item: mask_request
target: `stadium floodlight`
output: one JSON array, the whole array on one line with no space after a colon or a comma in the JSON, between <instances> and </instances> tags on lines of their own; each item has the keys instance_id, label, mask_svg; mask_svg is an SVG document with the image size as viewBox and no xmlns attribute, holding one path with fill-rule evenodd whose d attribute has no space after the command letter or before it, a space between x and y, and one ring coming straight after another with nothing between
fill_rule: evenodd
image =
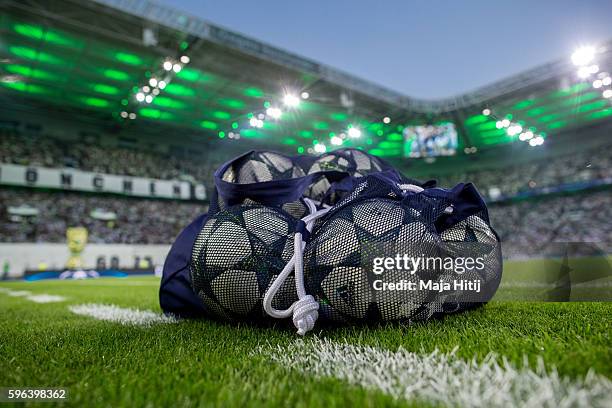
<instances>
[{"instance_id":1,"label":"stadium floodlight","mask_svg":"<svg viewBox=\"0 0 612 408\"><path fill-rule=\"evenodd\" d=\"M612 77L608 76L606 77L605 77L601 80L603 85L606 86L608 86L612 84Z\"/></svg>"},{"instance_id":2,"label":"stadium floodlight","mask_svg":"<svg viewBox=\"0 0 612 408\"><path fill-rule=\"evenodd\" d=\"M515 124L514 124L507 129L507 134L510 136L514 136L522 131L522 126Z\"/></svg>"},{"instance_id":3,"label":"stadium floodlight","mask_svg":"<svg viewBox=\"0 0 612 408\"><path fill-rule=\"evenodd\" d=\"M327 149L325 145L321 143L317 143L319 144L314 145L314 151L318 153L325 153Z\"/></svg>"},{"instance_id":4,"label":"stadium floodlight","mask_svg":"<svg viewBox=\"0 0 612 408\"><path fill-rule=\"evenodd\" d=\"M128 112L124 111L123 110L120 114L121 117L123 118L127 118L128 116Z\"/></svg>"},{"instance_id":5,"label":"stadium floodlight","mask_svg":"<svg viewBox=\"0 0 612 408\"><path fill-rule=\"evenodd\" d=\"M304 99L308 99L310 95L308 92L305 91L301 93L301 98Z\"/></svg>"},{"instance_id":6,"label":"stadium floodlight","mask_svg":"<svg viewBox=\"0 0 612 408\"><path fill-rule=\"evenodd\" d=\"M145 102L147 103L151 103L153 100L153 96L151 95L146 95L145 98Z\"/></svg>"},{"instance_id":7,"label":"stadium floodlight","mask_svg":"<svg viewBox=\"0 0 612 408\"><path fill-rule=\"evenodd\" d=\"M603 85L603 81L599 79L598 79L593 82L592 86L597 89L597 88L601 88Z\"/></svg>"},{"instance_id":8,"label":"stadium floodlight","mask_svg":"<svg viewBox=\"0 0 612 408\"><path fill-rule=\"evenodd\" d=\"M251 127L262 128L264 124L263 120L259 119L255 117L252 117L249 121L249 123Z\"/></svg>"},{"instance_id":9,"label":"stadium floodlight","mask_svg":"<svg viewBox=\"0 0 612 408\"><path fill-rule=\"evenodd\" d=\"M188 64L190 62L190 58L186 55L184 55L180 57L180 61L184 64Z\"/></svg>"},{"instance_id":10,"label":"stadium floodlight","mask_svg":"<svg viewBox=\"0 0 612 408\"><path fill-rule=\"evenodd\" d=\"M177 73L181 71L182 67L182 65L177 63L172 66L173 71Z\"/></svg>"},{"instance_id":11,"label":"stadium floodlight","mask_svg":"<svg viewBox=\"0 0 612 408\"><path fill-rule=\"evenodd\" d=\"M529 140L529 145L532 146L536 146L537 144L536 138L532 138L534 139Z\"/></svg>"},{"instance_id":12,"label":"stadium floodlight","mask_svg":"<svg viewBox=\"0 0 612 408\"><path fill-rule=\"evenodd\" d=\"M511 123L509 119L503 119L501 122L502 127L506 128L510 126Z\"/></svg>"},{"instance_id":13,"label":"stadium floodlight","mask_svg":"<svg viewBox=\"0 0 612 408\"><path fill-rule=\"evenodd\" d=\"M578 49L572 54L571 58L574 65L579 66L583 66L589 64L594 58L596 51L593 46L585 46Z\"/></svg>"},{"instance_id":14,"label":"stadium floodlight","mask_svg":"<svg viewBox=\"0 0 612 408\"><path fill-rule=\"evenodd\" d=\"M283 98L283 102L286 106L291 107L295 107L299 106L300 102L300 99L296 96L292 94L285 94Z\"/></svg>"},{"instance_id":15,"label":"stadium floodlight","mask_svg":"<svg viewBox=\"0 0 612 408\"><path fill-rule=\"evenodd\" d=\"M521 133L519 136L519 140L524 141L526 141L531 139L535 136L534 135L532 131L528 131Z\"/></svg>"},{"instance_id":16,"label":"stadium floodlight","mask_svg":"<svg viewBox=\"0 0 612 408\"><path fill-rule=\"evenodd\" d=\"M590 67L584 66L577 71L578 78L584 79L588 78L591 74Z\"/></svg>"},{"instance_id":17,"label":"stadium floodlight","mask_svg":"<svg viewBox=\"0 0 612 408\"><path fill-rule=\"evenodd\" d=\"M136 119L136 114L132 112L133 113L129 113L129 119L133 120Z\"/></svg>"},{"instance_id":18,"label":"stadium floodlight","mask_svg":"<svg viewBox=\"0 0 612 408\"><path fill-rule=\"evenodd\" d=\"M173 67L173 63L171 61L167 60L163 63L163 68L167 71L171 71Z\"/></svg>"},{"instance_id":19,"label":"stadium floodlight","mask_svg":"<svg viewBox=\"0 0 612 408\"><path fill-rule=\"evenodd\" d=\"M330 140L331 144L336 145L341 145L342 143L342 138L341 138L337 136L332 136Z\"/></svg>"},{"instance_id":20,"label":"stadium floodlight","mask_svg":"<svg viewBox=\"0 0 612 408\"><path fill-rule=\"evenodd\" d=\"M484 110L483 108L482 114L486 116L489 116L491 114L491 110L487 108L485 108Z\"/></svg>"},{"instance_id":21,"label":"stadium floodlight","mask_svg":"<svg viewBox=\"0 0 612 408\"><path fill-rule=\"evenodd\" d=\"M153 77L149 79L149 83L152 87L156 87L158 84L158 80L155 78Z\"/></svg>"},{"instance_id":22,"label":"stadium floodlight","mask_svg":"<svg viewBox=\"0 0 612 408\"><path fill-rule=\"evenodd\" d=\"M160 91L158 88L154 88L152 91L152 94L156 96L159 95Z\"/></svg>"},{"instance_id":23,"label":"stadium floodlight","mask_svg":"<svg viewBox=\"0 0 612 408\"><path fill-rule=\"evenodd\" d=\"M144 93L148 93L150 92L150 88L148 86L144 86L142 89L142 90Z\"/></svg>"},{"instance_id":24,"label":"stadium floodlight","mask_svg":"<svg viewBox=\"0 0 612 408\"><path fill-rule=\"evenodd\" d=\"M144 93L140 92L139 92L136 94L136 98L138 102L142 102L145 100L145 96Z\"/></svg>"},{"instance_id":25,"label":"stadium floodlight","mask_svg":"<svg viewBox=\"0 0 612 408\"><path fill-rule=\"evenodd\" d=\"M158 83L158 86L160 89L164 89L166 86L166 82L164 80L160 80Z\"/></svg>"},{"instance_id":26,"label":"stadium floodlight","mask_svg":"<svg viewBox=\"0 0 612 408\"><path fill-rule=\"evenodd\" d=\"M266 114L274 119L278 119L281 117L282 113L281 109L273 107L269 107L266 111Z\"/></svg>"},{"instance_id":27,"label":"stadium floodlight","mask_svg":"<svg viewBox=\"0 0 612 408\"><path fill-rule=\"evenodd\" d=\"M390 117L386 116L383 119L383 123L388 124L392 121L391 120Z\"/></svg>"},{"instance_id":28,"label":"stadium floodlight","mask_svg":"<svg viewBox=\"0 0 612 408\"><path fill-rule=\"evenodd\" d=\"M496 124L496 128L499 129L503 128L503 126L502 121L497 121Z\"/></svg>"},{"instance_id":29,"label":"stadium floodlight","mask_svg":"<svg viewBox=\"0 0 612 408\"><path fill-rule=\"evenodd\" d=\"M595 73L599 72L599 66L595 64L588 67L590 73L593 74L597 74Z\"/></svg>"},{"instance_id":30,"label":"stadium floodlight","mask_svg":"<svg viewBox=\"0 0 612 408\"><path fill-rule=\"evenodd\" d=\"M360 129L356 127L350 126L347 132L349 137L354 138L358 138L360 137L362 133Z\"/></svg>"},{"instance_id":31,"label":"stadium floodlight","mask_svg":"<svg viewBox=\"0 0 612 408\"><path fill-rule=\"evenodd\" d=\"M612 98L612 90L610 89L606 89L608 90L603 91L602 96L605 98Z\"/></svg>"}]
</instances>

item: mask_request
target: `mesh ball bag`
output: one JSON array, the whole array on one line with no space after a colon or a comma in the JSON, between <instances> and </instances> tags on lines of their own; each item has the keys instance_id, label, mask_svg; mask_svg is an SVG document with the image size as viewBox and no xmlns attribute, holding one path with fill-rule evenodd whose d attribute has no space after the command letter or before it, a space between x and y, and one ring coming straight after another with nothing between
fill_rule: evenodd
<instances>
[{"instance_id":1,"label":"mesh ball bag","mask_svg":"<svg viewBox=\"0 0 612 408\"><path fill-rule=\"evenodd\" d=\"M321 156L287 156L272 152L249 152L221 166L215 173L215 185L208 217L194 243L190 271L193 290L205 306L207 316L226 321L257 321L291 317L300 334L312 330L317 319L335 324L422 320L468 309L488 301L499 284L501 276L501 252L497 235L491 227L484 203L472 184L461 184L450 190L437 189L431 182L422 184L407 178L380 159L355 149L340 149ZM394 254L407 256L456 259L464 255L468 244L470 253L480 255L485 266L483 270L467 272L464 278L483 281L483 295L471 296L469 291L455 290L441 293L434 289L422 289L410 291L378 291L372 285L379 278L372 268L374 258ZM452 280L456 271L444 265L411 273L398 269L385 272L385 280L405 283L429 279L441 282Z\"/></svg>"}]
</instances>

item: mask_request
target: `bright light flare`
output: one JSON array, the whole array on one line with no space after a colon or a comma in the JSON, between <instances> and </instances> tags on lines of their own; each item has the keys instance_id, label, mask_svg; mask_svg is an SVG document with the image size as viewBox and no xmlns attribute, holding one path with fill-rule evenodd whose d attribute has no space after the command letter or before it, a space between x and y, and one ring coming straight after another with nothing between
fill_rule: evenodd
<instances>
[{"instance_id":1,"label":"bright light flare","mask_svg":"<svg viewBox=\"0 0 612 408\"><path fill-rule=\"evenodd\" d=\"M178 64L174 64L172 67L172 68L175 73L179 73L182 69L182 65Z\"/></svg>"},{"instance_id":2,"label":"bright light flare","mask_svg":"<svg viewBox=\"0 0 612 408\"><path fill-rule=\"evenodd\" d=\"M489 116L491 114L491 110L487 108L485 108L484 110L483 108L482 114L485 116Z\"/></svg>"},{"instance_id":3,"label":"bright light flare","mask_svg":"<svg viewBox=\"0 0 612 408\"><path fill-rule=\"evenodd\" d=\"M388 124L391 122L391 118L387 116L383 118L383 123Z\"/></svg>"},{"instance_id":4,"label":"bright light flare","mask_svg":"<svg viewBox=\"0 0 612 408\"><path fill-rule=\"evenodd\" d=\"M321 143L317 143L319 144L314 145L314 148L315 152L320 153L325 153L327 149L325 145Z\"/></svg>"},{"instance_id":5,"label":"bright light flare","mask_svg":"<svg viewBox=\"0 0 612 408\"><path fill-rule=\"evenodd\" d=\"M529 145L532 146L538 146L543 144L544 143L544 139L542 136L538 136L529 140Z\"/></svg>"},{"instance_id":6,"label":"bright light flare","mask_svg":"<svg viewBox=\"0 0 612 408\"><path fill-rule=\"evenodd\" d=\"M358 138L360 137L362 133L360 129L356 127L350 127L347 132L349 137L354 138Z\"/></svg>"},{"instance_id":7,"label":"bright light flare","mask_svg":"<svg viewBox=\"0 0 612 408\"><path fill-rule=\"evenodd\" d=\"M173 67L173 63L170 61L168 60L164 62L163 65L164 70L169 71L171 71Z\"/></svg>"},{"instance_id":8,"label":"bright light flare","mask_svg":"<svg viewBox=\"0 0 612 408\"><path fill-rule=\"evenodd\" d=\"M190 62L190 58L186 55L184 55L180 57L180 61L184 64L188 64Z\"/></svg>"},{"instance_id":9,"label":"bright light flare","mask_svg":"<svg viewBox=\"0 0 612 408\"><path fill-rule=\"evenodd\" d=\"M296 96L292 94L285 94L283 98L283 103L287 106L293 108L297 107L300 103L300 99Z\"/></svg>"},{"instance_id":10,"label":"bright light flare","mask_svg":"<svg viewBox=\"0 0 612 408\"><path fill-rule=\"evenodd\" d=\"M144 93L140 92L136 94L136 98L138 102L143 102L145 100L145 96Z\"/></svg>"},{"instance_id":11,"label":"bright light flare","mask_svg":"<svg viewBox=\"0 0 612 408\"><path fill-rule=\"evenodd\" d=\"M255 117L252 117L249 121L249 123L251 127L262 128L264 124L263 120L259 119Z\"/></svg>"},{"instance_id":12,"label":"bright light flare","mask_svg":"<svg viewBox=\"0 0 612 408\"><path fill-rule=\"evenodd\" d=\"M342 143L342 138L341 138L337 136L332 136L334 137L331 137L330 141L332 145L341 145Z\"/></svg>"},{"instance_id":13,"label":"bright light flare","mask_svg":"<svg viewBox=\"0 0 612 408\"><path fill-rule=\"evenodd\" d=\"M274 119L278 119L282 116L282 112L281 109L273 107L271 107L266 110L266 114Z\"/></svg>"},{"instance_id":14,"label":"bright light flare","mask_svg":"<svg viewBox=\"0 0 612 408\"><path fill-rule=\"evenodd\" d=\"M301 93L301 98L304 99L308 99L310 96L311 95L307 92L305 91Z\"/></svg>"},{"instance_id":15,"label":"bright light flare","mask_svg":"<svg viewBox=\"0 0 612 408\"><path fill-rule=\"evenodd\" d=\"M514 124L507 129L507 134L510 136L514 136L522 132L522 126L520 125Z\"/></svg>"},{"instance_id":16,"label":"bright light flare","mask_svg":"<svg viewBox=\"0 0 612 408\"><path fill-rule=\"evenodd\" d=\"M579 66L583 66L589 64L594 58L596 52L595 47L591 46L585 46L578 49L572 54L571 58L574 65Z\"/></svg>"}]
</instances>

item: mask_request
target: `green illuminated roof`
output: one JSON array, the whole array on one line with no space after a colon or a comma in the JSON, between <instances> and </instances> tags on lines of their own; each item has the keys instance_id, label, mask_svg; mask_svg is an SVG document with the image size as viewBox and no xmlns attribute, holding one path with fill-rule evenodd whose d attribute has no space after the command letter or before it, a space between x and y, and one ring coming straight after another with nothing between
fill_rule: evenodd
<instances>
[{"instance_id":1,"label":"green illuminated roof","mask_svg":"<svg viewBox=\"0 0 612 408\"><path fill-rule=\"evenodd\" d=\"M240 133L241 138L263 141L267 146L278 145L297 152L304 152L318 143L325 143L328 149L334 147L330 141L342 140L340 147L358 147L380 156L397 157L403 154L403 130L405 126L453 121L458 129L460 147L468 145L480 147L512 143L518 136L509 136L506 129L499 129L496 123L501 118L508 118L526 128L549 137L571 127L610 119L612 112L611 104L588 82L572 82L560 89L556 86L544 87L527 95L512 95L488 105L495 114L488 116L481 114L483 105L444 114L409 112L383 102L356 95L354 106L342 103L337 87L316 79L304 80L309 76L275 67L259 70L250 60L228 53L218 65L212 52L223 52L204 45L191 51L187 42L169 34L167 43L174 41L176 52L188 51L192 61L177 73L168 72L168 83L150 103L136 101L136 96L154 75L158 74L169 53L162 48L138 46L131 42L124 42L57 24L49 26L36 19L5 14L0 17L0 29L3 39L0 43L0 55L8 62L0 66L0 92L11 97L20 96L64 108L68 107L98 114L107 114L108 119L124 123L128 120L118 114L123 111L133 111L141 123L162 123L182 128L188 127L205 137L224 142L234 133ZM298 95L302 89L308 89L310 97L294 109L287 109L282 102L283 93L286 86ZM272 108L280 108L283 112L277 120L266 116L262 127L251 127L250 120ZM350 127L360 127L362 136L353 140L346 135ZM382 122L383 116L392 116L389 125Z\"/></svg>"}]
</instances>

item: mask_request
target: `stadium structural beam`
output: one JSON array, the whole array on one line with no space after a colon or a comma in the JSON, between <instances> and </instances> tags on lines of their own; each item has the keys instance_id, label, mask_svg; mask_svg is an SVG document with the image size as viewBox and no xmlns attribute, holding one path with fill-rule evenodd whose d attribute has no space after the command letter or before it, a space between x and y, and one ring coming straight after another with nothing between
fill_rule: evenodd
<instances>
[{"instance_id":1,"label":"stadium structural beam","mask_svg":"<svg viewBox=\"0 0 612 408\"><path fill-rule=\"evenodd\" d=\"M436 100L419 99L410 97L339 70L292 53L210 23L204 20L169 7L147 0L91 0L97 3L155 22L159 24L203 38L212 42L229 47L264 60L292 69L316 75L329 82L411 111L436 114L445 113L474 106L533 85L547 79L552 79L573 72L574 68L569 58L565 58L535 68L467 93L452 97ZM606 44L608 50L612 50L612 40Z\"/></svg>"}]
</instances>

